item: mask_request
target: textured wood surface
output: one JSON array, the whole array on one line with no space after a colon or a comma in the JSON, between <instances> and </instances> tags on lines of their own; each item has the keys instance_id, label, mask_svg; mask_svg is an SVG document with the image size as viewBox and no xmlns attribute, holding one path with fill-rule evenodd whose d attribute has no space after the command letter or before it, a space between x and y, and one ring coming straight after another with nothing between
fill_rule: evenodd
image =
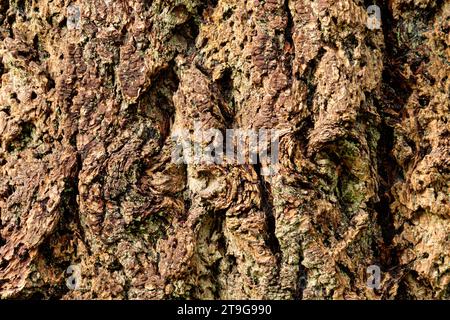
<instances>
[{"instance_id":1,"label":"textured wood surface","mask_svg":"<svg viewBox=\"0 0 450 320\"><path fill-rule=\"evenodd\" d=\"M448 120L450 103L450 1L388 0L373 2L381 8L382 29L370 29L367 25L369 1L355 0L88 0L71 2L59 0L0 0L0 294L1 298L112 299L167 299L171 298L234 299L450 299L450 137ZM205 128L271 129L281 131L279 172L273 177L260 174L265 164L228 165L174 164L170 157L175 144L170 135L177 130L193 130L195 121ZM367 287L367 266L381 267L381 289ZM80 266L79 288L71 290L65 285L70 264Z\"/></svg>"}]
</instances>

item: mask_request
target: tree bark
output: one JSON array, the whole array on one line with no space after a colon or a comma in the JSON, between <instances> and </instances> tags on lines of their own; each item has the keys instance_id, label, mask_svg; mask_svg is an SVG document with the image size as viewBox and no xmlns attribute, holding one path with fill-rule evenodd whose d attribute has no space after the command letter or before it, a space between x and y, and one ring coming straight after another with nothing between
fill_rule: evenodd
<instances>
[{"instance_id":1,"label":"tree bark","mask_svg":"<svg viewBox=\"0 0 450 320\"><path fill-rule=\"evenodd\" d=\"M1 298L84 299L450 299L450 151L448 118L450 102L450 1L440 0L253 0L91 0L70 2L61 0L0 0L0 294ZM196 122L204 129L278 130L280 137L278 173L262 175L268 164L181 164L172 162L173 132L195 129ZM367 7L375 3L381 10L382 28L369 28ZM381 269L380 288L370 287L367 268L375 265ZM67 285L69 265L80 268L75 289Z\"/></svg>"}]
</instances>

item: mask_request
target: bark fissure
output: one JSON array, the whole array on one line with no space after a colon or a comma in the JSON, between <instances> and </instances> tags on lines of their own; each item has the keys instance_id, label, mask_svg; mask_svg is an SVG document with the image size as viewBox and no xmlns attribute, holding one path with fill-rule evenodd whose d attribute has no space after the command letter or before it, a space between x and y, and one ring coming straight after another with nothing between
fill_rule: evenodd
<instances>
[{"instance_id":1,"label":"bark fissure","mask_svg":"<svg viewBox=\"0 0 450 320\"><path fill-rule=\"evenodd\" d=\"M416 0L260 1L140 0L61 3L43 0L35 2L0 0L0 294L1 298L198 299L449 299L448 235L450 231L448 193L450 147L448 141L449 89L448 26L450 6L447 1ZM180 132L203 145L197 126L204 130L217 129L224 137L227 129L257 132L262 129L279 131L280 139L277 173L269 177L262 173L269 166L259 158L257 164L174 162L171 155L177 143L172 136ZM377 264L382 270L380 291L367 286L366 269ZM65 286L68 266L80 267L80 289L72 290ZM367 24L367 7L374 4L380 7L382 30Z\"/></svg>"}]
</instances>

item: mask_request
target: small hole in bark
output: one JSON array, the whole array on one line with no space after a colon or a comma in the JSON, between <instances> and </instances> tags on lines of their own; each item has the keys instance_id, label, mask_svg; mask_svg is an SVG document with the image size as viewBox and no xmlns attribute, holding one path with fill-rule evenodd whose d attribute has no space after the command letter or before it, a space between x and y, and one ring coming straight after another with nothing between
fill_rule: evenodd
<instances>
[{"instance_id":1,"label":"small hole in bark","mask_svg":"<svg viewBox=\"0 0 450 320\"><path fill-rule=\"evenodd\" d=\"M6 269L5 268L8 266L8 262L5 260L3 260L0 264L0 270ZM3 280L0 280L0 284L1 284Z\"/></svg>"},{"instance_id":2,"label":"small hole in bark","mask_svg":"<svg viewBox=\"0 0 450 320\"><path fill-rule=\"evenodd\" d=\"M5 69L3 64L0 60L0 85L1 83L1 76L5 73Z\"/></svg>"},{"instance_id":3,"label":"small hole in bark","mask_svg":"<svg viewBox=\"0 0 450 320\"><path fill-rule=\"evenodd\" d=\"M5 198L8 198L16 192L16 189L14 185L12 185L8 184L6 191L3 195Z\"/></svg>"},{"instance_id":4,"label":"small hole in bark","mask_svg":"<svg viewBox=\"0 0 450 320\"><path fill-rule=\"evenodd\" d=\"M31 122L26 122L21 125L21 132L18 137L17 137L12 141L9 144L7 148L8 152L20 151L22 150L32 141L35 128L34 124L30 123Z\"/></svg>"},{"instance_id":5,"label":"small hole in bark","mask_svg":"<svg viewBox=\"0 0 450 320\"><path fill-rule=\"evenodd\" d=\"M24 13L25 11L25 0L19 0L17 1L17 5L16 5L18 10L20 13Z\"/></svg>"},{"instance_id":6,"label":"small hole in bark","mask_svg":"<svg viewBox=\"0 0 450 320\"><path fill-rule=\"evenodd\" d=\"M423 107L424 107L428 106L430 98L429 100L429 97L420 97L419 100L419 104Z\"/></svg>"},{"instance_id":7,"label":"small hole in bark","mask_svg":"<svg viewBox=\"0 0 450 320\"><path fill-rule=\"evenodd\" d=\"M35 51L38 52L39 52L39 39L37 35L33 38L33 46Z\"/></svg>"},{"instance_id":8,"label":"small hole in bark","mask_svg":"<svg viewBox=\"0 0 450 320\"><path fill-rule=\"evenodd\" d=\"M14 15L9 15L7 19L7 24L8 22L9 26L12 26L14 23L16 19L16 16Z\"/></svg>"},{"instance_id":9,"label":"small hole in bark","mask_svg":"<svg viewBox=\"0 0 450 320\"><path fill-rule=\"evenodd\" d=\"M416 60L415 60L411 63L410 68L413 73L416 73L421 63L422 62L418 59Z\"/></svg>"},{"instance_id":10,"label":"small hole in bark","mask_svg":"<svg viewBox=\"0 0 450 320\"><path fill-rule=\"evenodd\" d=\"M432 149L433 148L429 145L425 145L427 146L422 147L420 151L420 156L423 158L427 155L431 153Z\"/></svg>"},{"instance_id":11,"label":"small hole in bark","mask_svg":"<svg viewBox=\"0 0 450 320\"><path fill-rule=\"evenodd\" d=\"M4 107L1 111L4 111L2 112L6 113L7 116L10 116L11 113L10 108L11 110L10 106L8 106Z\"/></svg>"},{"instance_id":12,"label":"small hole in bark","mask_svg":"<svg viewBox=\"0 0 450 320\"><path fill-rule=\"evenodd\" d=\"M228 68L224 70L224 71L221 78L218 80L218 84L220 88L220 89L223 93L224 97L228 100L230 99L232 95L233 86L232 73L232 69Z\"/></svg>"},{"instance_id":13,"label":"small hole in bark","mask_svg":"<svg viewBox=\"0 0 450 320\"><path fill-rule=\"evenodd\" d=\"M28 251L27 253L26 251L21 253L20 252L19 257L21 261L25 261L26 260L30 257Z\"/></svg>"},{"instance_id":14,"label":"small hole in bark","mask_svg":"<svg viewBox=\"0 0 450 320\"><path fill-rule=\"evenodd\" d=\"M0 247L4 246L6 244L6 240L4 239L0 236Z\"/></svg>"},{"instance_id":15,"label":"small hole in bark","mask_svg":"<svg viewBox=\"0 0 450 320\"><path fill-rule=\"evenodd\" d=\"M35 292L31 295L30 300L44 300L45 298L44 294L43 294L40 292Z\"/></svg>"},{"instance_id":16,"label":"small hole in bark","mask_svg":"<svg viewBox=\"0 0 450 320\"><path fill-rule=\"evenodd\" d=\"M32 99L30 100L35 100L37 97L36 91L35 93L34 90L31 94L30 98Z\"/></svg>"},{"instance_id":17,"label":"small hole in bark","mask_svg":"<svg viewBox=\"0 0 450 320\"><path fill-rule=\"evenodd\" d=\"M218 2L218 0L210 0L210 3L213 8L215 8L217 6Z\"/></svg>"},{"instance_id":18,"label":"small hole in bark","mask_svg":"<svg viewBox=\"0 0 450 320\"><path fill-rule=\"evenodd\" d=\"M63 18L63 19L58 25L59 28L62 29L67 26L67 18Z\"/></svg>"},{"instance_id":19,"label":"small hole in bark","mask_svg":"<svg viewBox=\"0 0 450 320\"><path fill-rule=\"evenodd\" d=\"M51 90L51 89L55 88L55 81L51 78L47 78L47 90Z\"/></svg>"},{"instance_id":20,"label":"small hole in bark","mask_svg":"<svg viewBox=\"0 0 450 320\"><path fill-rule=\"evenodd\" d=\"M358 41L354 34L351 34L345 39L343 44L344 46L345 53L350 62L352 62L354 57L353 58L353 53L356 48L358 45Z\"/></svg>"}]
</instances>

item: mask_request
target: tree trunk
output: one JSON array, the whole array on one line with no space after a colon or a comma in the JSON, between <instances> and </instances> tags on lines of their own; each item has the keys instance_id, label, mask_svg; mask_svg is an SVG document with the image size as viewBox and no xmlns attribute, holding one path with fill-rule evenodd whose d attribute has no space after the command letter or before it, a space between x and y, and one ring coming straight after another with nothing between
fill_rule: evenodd
<instances>
[{"instance_id":1,"label":"tree trunk","mask_svg":"<svg viewBox=\"0 0 450 320\"><path fill-rule=\"evenodd\" d=\"M450 102L450 2L445 0L385 0L379 1L345 0L92 0L71 2L59 0L0 0L0 294L1 298L79 299L166 299L179 298L218 299L450 299L450 152L448 115ZM275 130L279 135L278 172L264 176L268 163L174 163L175 133L184 130L195 133L196 124L206 129ZM382 28L369 24L368 7L375 3L381 9ZM382 271L377 285L377 266Z\"/></svg>"}]
</instances>

